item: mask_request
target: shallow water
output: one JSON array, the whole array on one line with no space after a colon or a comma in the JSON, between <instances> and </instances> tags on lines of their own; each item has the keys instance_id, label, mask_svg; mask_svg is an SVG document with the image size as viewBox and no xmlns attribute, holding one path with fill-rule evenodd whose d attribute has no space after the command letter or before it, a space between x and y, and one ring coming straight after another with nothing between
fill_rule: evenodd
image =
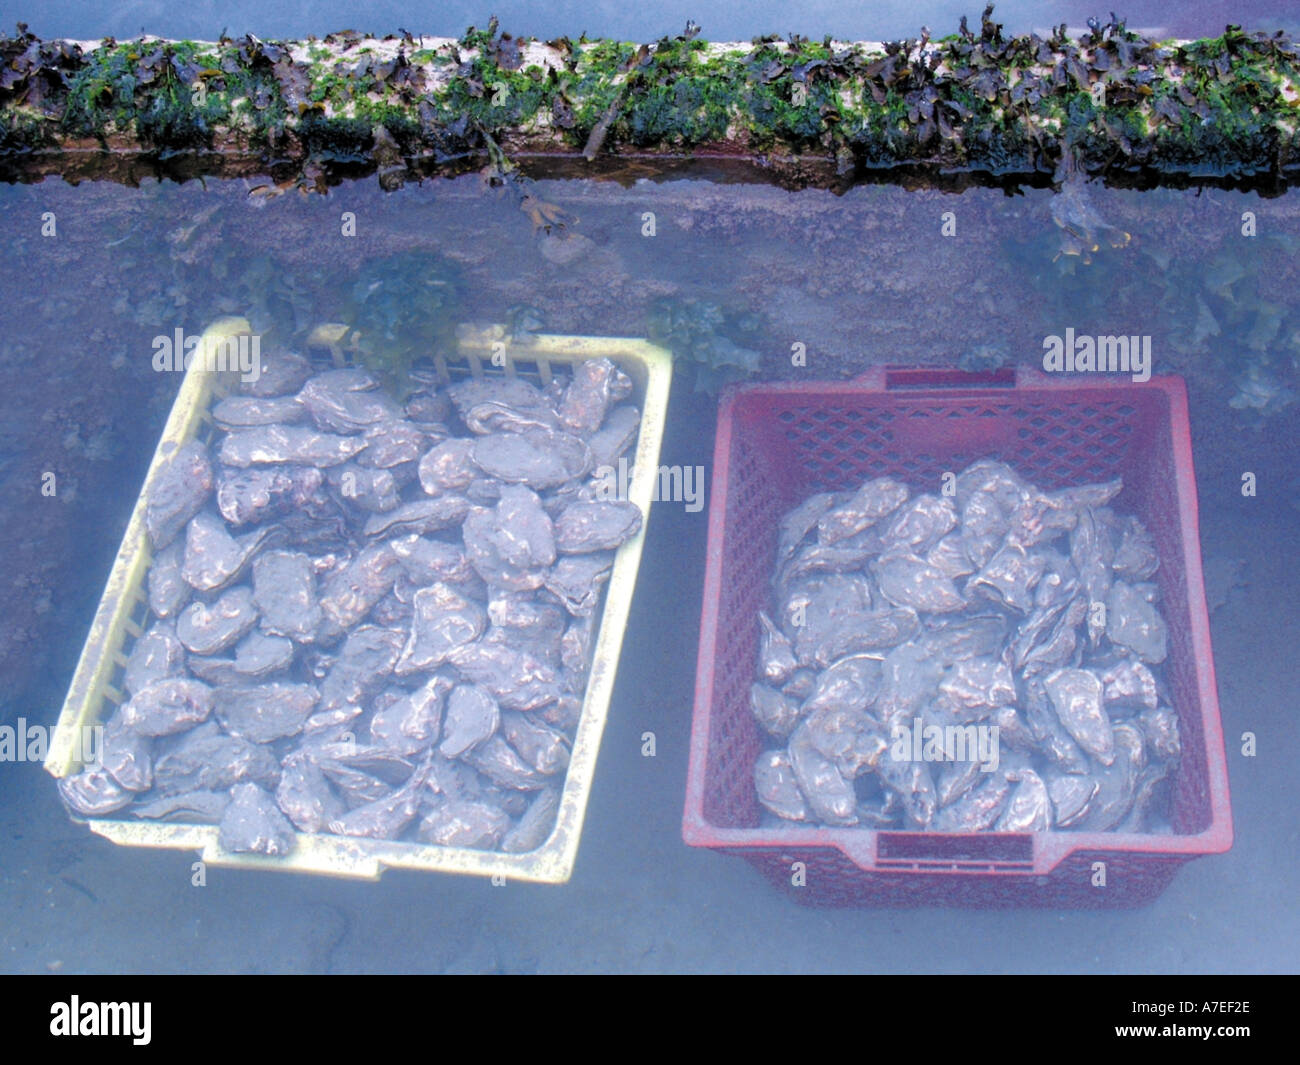
<instances>
[{"instance_id":1,"label":"shallow water","mask_svg":"<svg viewBox=\"0 0 1300 1065\"><path fill-rule=\"evenodd\" d=\"M573 882L554 888L389 873L376 885L210 869L206 888L190 886L192 855L118 849L67 820L50 778L32 763L0 764L0 898L13 916L0 933L0 965L11 971L776 970L1181 972L1290 969L1299 939L1300 854L1294 785L1296 693L1285 671L1297 630L1297 404L1285 402L1299 348L1300 196L1087 190L1096 215L1131 238L1087 264L1063 251L1049 191L940 193L871 185L841 195L683 180L656 183L540 182L531 190L572 218L562 235L535 228L514 190L490 190L474 175L382 193L374 180L338 187L325 196L250 197L247 182L0 187L0 216L12 242L0 269L0 394L3 579L2 720L53 721L178 379L151 369L154 336L198 332L218 313L242 313L282 336L355 309L362 277L402 289L429 275L456 280L460 296L445 312L461 322L540 321L547 332L642 336L662 329L666 307L694 328L664 337L681 352L661 463L711 469L715 406L708 361L756 360L765 377L841 379L882 363L1041 367L1044 337L1065 332L1151 335L1155 372L1184 374L1189 385L1206 567L1237 837L1231 853L1190 863L1155 904L1135 912L814 911L791 904L737 859L686 848L680 834L707 516L679 501L656 504ZM1252 367L1263 367L1276 389L1242 388ZM1258 756L1240 755L1243 732L1257 734ZM39 494L45 471L58 477L53 499ZM1241 495L1244 471L1256 474L1258 495ZM644 732L656 733L656 757L641 756ZM1245 211L1254 213L1257 237L1242 235ZM344 236L345 212L355 214L356 236ZM58 235L41 236L50 212ZM800 343L808 364L791 365Z\"/></svg>"}]
</instances>

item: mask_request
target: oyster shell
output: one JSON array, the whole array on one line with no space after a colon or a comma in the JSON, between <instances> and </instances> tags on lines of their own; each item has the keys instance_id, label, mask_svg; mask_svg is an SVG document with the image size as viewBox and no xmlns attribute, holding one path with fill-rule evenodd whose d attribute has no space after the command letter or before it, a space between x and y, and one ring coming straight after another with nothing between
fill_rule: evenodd
<instances>
[{"instance_id":1,"label":"oyster shell","mask_svg":"<svg viewBox=\"0 0 1300 1065\"><path fill-rule=\"evenodd\" d=\"M154 555L147 577L147 586L149 606L153 614L161 619L174 616L188 599L191 593L190 586L184 581L181 570L184 553L184 543L174 539L169 546Z\"/></svg>"},{"instance_id":2,"label":"oyster shell","mask_svg":"<svg viewBox=\"0 0 1300 1065\"><path fill-rule=\"evenodd\" d=\"M167 464L160 469L149 487L145 515L146 529L154 552L161 551L173 541L202 507L210 494L213 483L213 469L206 450L199 442L192 441L180 446Z\"/></svg>"},{"instance_id":3,"label":"oyster shell","mask_svg":"<svg viewBox=\"0 0 1300 1065\"><path fill-rule=\"evenodd\" d=\"M411 633L396 664L395 671L400 675L433 669L443 664L456 649L479 638L485 629L487 617L483 609L447 584L436 583L415 593Z\"/></svg>"},{"instance_id":4,"label":"oyster shell","mask_svg":"<svg viewBox=\"0 0 1300 1065\"><path fill-rule=\"evenodd\" d=\"M311 466L270 466L245 469L222 468L218 478L216 499L218 510L227 523L235 527L277 518L318 500L319 492L324 480L321 470Z\"/></svg>"},{"instance_id":5,"label":"oyster shell","mask_svg":"<svg viewBox=\"0 0 1300 1065\"><path fill-rule=\"evenodd\" d=\"M214 693L210 687L198 681L180 677L168 677L154 682L142 689L122 706L117 716L121 726L141 736L165 736L184 731L206 720L214 707Z\"/></svg>"},{"instance_id":6,"label":"oyster shell","mask_svg":"<svg viewBox=\"0 0 1300 1065\"><path fill-rule=\"evenodd\" d=\"M258 623L258 614L251 589L243 585L227 590L210 606L202 602L195 602L180 615L176 625L176 633L181 643L194 654L203 656L214 655L232 646Z\"/></svg>"},{"instance_id":7,"label":"oyster shell","mask_svg":"<svg viewBox=\"0 0 1300 1065\"><path fill-rule=\"evenodd\" d=\"M299 404L310 416L317 428L327 433L358 433L375 424L399 419L402 413L393 401L378 388L378 381L369 371L354 367L319 373L306 382L296 397Z\"/></svg>"},{"instance_id":8,"label":"oyster shell","mask_svg":"<svg viewBox=\"0 0 1300 1065\"><path fill-rule=\"evenodd\" d=\"M754 775L757 794L761 803L770 811L783 819L795 821L806 821L810 819L811 810L800 788L789 753L783 750L774 750L761 753L755 764Z\"/></svg>"},{"instance_id":9,"label":"oyster shell","mask_svg":"<svg viewBox=\"0 0 1300 1065\"><path fill-rule=\"evenodd\" d=\"M556 431L531 430L524 432L504 432L481 436L474 441L470 456L474 464L487 475L505 483L520 483L539 491L558 487L566 482L586 475L592 467L592 455L580 438Z\"/></svg>"},{"instance_id":10,"label":"oyster shell","mask_svg":"<svg viewBox=\"0 0 1300 1065\"><path fill-rule=\"evenodd\" d=\"M272 550L259 555L253 562L252 573L253 601L260 615L260 626L266 633L302 642L311 641L322 624L323 613L316 596L316 579L311 559L303 552Z\"/></svg>"},{"instance_id":11,"label":"oyster shell","mask_svg":"<svg viewBox=\"0 0 1300 1065\"><path fill-rule=\"evenodd\" d=\"M616 548L637 534L643 524L640 508L629 502L575 502L564 508L554 522L556 550L566 555L610 550Z\"/></svg>"},{"instance_id":12,"label":"oyster shell","mask_svg":"<svg viewBox=\"0 0 1300 1065\"><path fill-rule=\"evenodd\" d=\"M155 681L184 674L186 661L185 648L176 635L175 624L160 620L138 639L126 663L123 685L127 695L133 695Z\"/></svg>"},{"instance_id":13,"label":"oyster shell","mask_svg":"<svg viewBox=\"0 0 1300 1065\"><path fill-rule=\"evenodd\" d=\"M367 446L363 439L319 432L307 427L276 425L239 430L226 435L220 449L220 460L224 465L240 468L269 464L291 464L303 466L326 467L338 465L355 456Z\"/></svg>"},{"instance_id":14,"label":"oyster shell","mask_svg":"<svg viewBox=\"0 0 1300 1065\"><path fill-rule=\"evenodd\" d=\"M523 591L539 588L545 580L545 572L556 560L555 530L537 495L526 487L511 485L502 488L500 501L494 509L478 508L471 510L464 522L463 533L466 554L475 570L488 585Z\"/></svg>"},{"instance_id":15,"label":"oyster shell","mask_svg":"<svg viewBox=\"0 0 1300 1065\"><path fill-rule=\"evenodd\" d=\"M305 684L278 682L269 683L241 688L228 687L217 690L215 702L216 715L229 735L260 744L298 734L322 695L315 687Z\"/></svg>"},{"instance_id":16,"label":"oyster shell","mask_svg":"<svg viewBox=\"0 0 1300 1065\"><path fill-rule=\"evenodd\" d=\"M212 417L219 427L227 430L275 424L290 424L303 420L308 413L296 397L257 397L241 395L230 395L221 400L212 408Z\"/></svg>"}]
</instances>

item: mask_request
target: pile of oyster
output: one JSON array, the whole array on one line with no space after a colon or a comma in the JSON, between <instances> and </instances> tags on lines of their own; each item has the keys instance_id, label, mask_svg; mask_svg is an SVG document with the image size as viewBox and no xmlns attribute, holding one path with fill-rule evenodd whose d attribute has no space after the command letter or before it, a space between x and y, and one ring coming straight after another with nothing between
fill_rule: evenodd
<instances>
[{"instance_id":1,"label":"pile of oyster","mask_svg":"<svg viewBox=\"0 0 1300 1065\"><path fill-rule=\"evenodd\" d=\"M399 405L363 367L315 372L307 359L286 351L264 361L262 376L214 405L215 439L178 448L155 481L147 502L149 623L130 651L122 682L127 699L105 725L99 759L60 784L65 801L75 812L92 817L122 811L144 819L219 825L222 847L235 852L286 853L295 846L295 831L523 852L539 847L552 830L585 690L602 593L618 547L640 530L641 511L602 489L602 471L632 446L640 427L629 378L606 358L577 364L571 376L540 389L522 378L469 378L443 388L430 378Z\"/></svg>"},{"instance_id":2,"label":"pile of oyster","mask_svg":"<svg viewBox=\"0 0 1300 1065\"><path fill-rule=\"evenodd\" d=\"M1107 506L1122 489L1121 480L1042 492L1000 461L978 461L948 482L948 493L912 495L907 486L889 478L872 479L856 491L814 494L781 520L771 613L760 610L759 675L751 690L751 709L770 740L754 767L757 794L771 821L948 832L1003 831L1168 831L1160 808L1167 799L1166 778L1180 756L1179 726L1158 668L1167 656L1167 627L1158 609L1157 556L1152 537L1140 521Z\"/></svg>"}]
</instances>

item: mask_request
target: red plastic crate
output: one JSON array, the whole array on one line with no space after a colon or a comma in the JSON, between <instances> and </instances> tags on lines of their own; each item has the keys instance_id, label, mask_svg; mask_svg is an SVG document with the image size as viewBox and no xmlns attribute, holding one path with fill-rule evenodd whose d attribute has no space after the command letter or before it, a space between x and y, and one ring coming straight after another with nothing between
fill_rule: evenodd
<instances>
[{"instance_id":1,"label":"red plastic crate","mask_svg":"<svg viewBox=\"0 0 1300 1065\"><path fill-rule=\"evenodd\" d=\"M1141 904L1159 895L1185 860L1230 849L1232 832L1226 763L1204 590L1186 392L1182 378L1157 376L1144 383L1006 371L971 374L942 369L877 369L853 382L754 385L731 390L723 397L717 429L704 596L683 834L686 843L742 855L800 902L828 905L904 905L1113 907ZM1123 476L1125 488L1113 505L1140 517L1156 540L1170 651L1163 670L1181 726L1183 755L1172 782L1171 835L1069 832L953 834L789 826L762 827L751 771L764 742L748 705L758 651L757 612L768 598L780 517L814 492L855 488L868 478L889 475L917 487L981 458L1000 458L1041 488L1051 489ZM1105 863L1105 887L1093 886L1095 861ZM794 887L795 861L804 863L805 886Z\"/></svg>"}]
</instances>

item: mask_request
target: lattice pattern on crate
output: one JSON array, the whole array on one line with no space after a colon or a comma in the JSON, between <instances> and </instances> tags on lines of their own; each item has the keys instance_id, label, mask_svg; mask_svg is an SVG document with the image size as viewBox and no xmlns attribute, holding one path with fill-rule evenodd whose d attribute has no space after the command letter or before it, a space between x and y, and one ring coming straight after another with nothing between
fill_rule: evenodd
<instances>
[{"instance_id":1,"label":"lattice pattern on crate","mask_svg":"<svg viewBox=\"0 0 1300 1065\"><path fill-rule=\"evenodd\" d=\"M1203 728L1203 708L1197 680L1197 654L1193 640L1186 566L1179 563L1184 554L1173 444L1165 428L1146 446L1143 462L1130 468L1130 487L1120 501L1140 517L1153 536L1161 564L1154 579L1160 591L1160 607L1169 631L1169 654L1161 669L1168 685L1171 704L1179 716L1183 755L1173 781L1171 820L1175 832L1196 833L1208 827L1210 807L1208 769ZM1200 545L1192 544L1188 550L1197 551Z\"/></svg>"},{"instance_id":2,"label":"lattice pattern on crate","mask_svg":"<svg viewBox=\"0 0 1300 1065\"><path fill-rule=\"evenodd\" d=\"M982 402L890 397L890 407L870 403L831 410L823 406L788 406L776 415L786 438L816 490L840 490L854 487L870 477L888 475L917 484L933 481L946 471L958 471L977 459L990 457L988 444L972 441L984 422L997 426L997 443L1013 452L1000 457L1045 489L1114 477L1123 463L1135 409L1120 401L1071 402L1056 400L1032 404L1007 399ZM941 442L959 425L974 427L953 439L954 447L913 447L908 441L921 434Z\"/></svg>"},{"instance_id":3,"label":"lattice pattern on crate","mask_svg":"<svg viewBox=\"0 0 1300 1065\"><path fill-rule=\"evenodd\" d=\"M756 826L759 813L753 785L753 767L760 751L760 736L748 704L758 653L757 611L767 603L772 556L775 551L777 524L783 501L771 466L756 449L742 447L733 452L729 477L727 525L731 533L723 570L716 645L727 650L715 658L713 701L714 707L707 758L709 786L704 815L714 824L730 827Z\"/></svg>"},{"instance_id":4,"label":"lattice pattern on crate","mask_svg":"<svg viewBox=\"0 0 1300 1065\"><path fill-rule=\"evenodd\" d=\"M760 850L744 854L768 880L797 902L818 906L878 905L889 906L941 905L959 907L1068 906L1072 908L1108 908L1141 905L1160 895L1185 859L1180 857L1163 858L1106 852L1078 852L1045 877L1022 873L996 873L931 865L932 872L921 868L902 874L873 874L864 872L835 848L816 850ZM1093 886L1094 861L1106 864L1106 886ZM804 863L802 887L794 887L792 866L795 861Z\"/></svg>"}]
</instances>

